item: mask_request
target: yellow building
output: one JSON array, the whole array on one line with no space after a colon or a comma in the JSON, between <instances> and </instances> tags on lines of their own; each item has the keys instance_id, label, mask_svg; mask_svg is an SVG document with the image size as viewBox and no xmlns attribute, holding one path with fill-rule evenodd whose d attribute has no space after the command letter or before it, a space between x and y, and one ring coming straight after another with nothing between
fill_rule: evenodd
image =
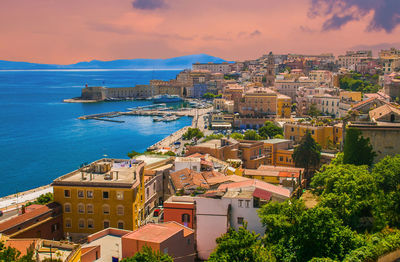
<instances>
[{"instance_id":1,"label":"yellow building","mask_svg":"<svg viewBox=\"0 0 400 262\"><path fill-rule=\"evenodd\" d=\"M52 184L54 192L54 201L63 206L63 227L65 236L69 236L73 239L77 239L99 231L105 228L111 227L129 230L134 230L138 228L144 218L144 205L145 201L144 192L144 162L139 160L101 159L79 169L58 178L54 180Z\"/></svg>"},{"instance_id":2,"label":"yellow building","mask_svg":"<svg viewBox=\"0 0 400 262\"><path fill-rule=\"evenodd\" d=\"M277 118L290 118L291 114L291 98L288 96L280 94L278 94L277 99Z\"/></svg>"},{"instance_id":3,"label":"yellow building","mask_svg":"<svg viewBox=\"0 0 400 262\"><path fill-rule=\"evenodd\" d=\"M264 148L267 156L268 156L268 165L294 167L294 162L292 158L293 150L293 141L285 139L270 139L268 140L263 140L264 144Z\"/></svg>"},{"instance_id":4,"label":"yellow building","mask_svg":"<svg viewBox=\"0 0 400 262\"><path fill-rule=\"evenodd\" d=\"M292 140L296 143L299 143L303 136L309 131L314 140L324 148L328 148L332 147L337 146L341 143L342 139L342 128L341 124L337 124L333 126L329 125L314 125L307 123L304 124L300 123L284 123L284 138Z\"/></svg>"},{"instance_id":5,"label":"yellow building","mask_svg":"<svg viewBox=\"0 0 400 262\"><path fill-rule=\"evenodd\" d=\"M340 94L340 98L341 100L346 99L351 100L355 102L358 102L362 100L362 94L361 92L353 91L341 91Z\"/></svg>"}]
</instances>

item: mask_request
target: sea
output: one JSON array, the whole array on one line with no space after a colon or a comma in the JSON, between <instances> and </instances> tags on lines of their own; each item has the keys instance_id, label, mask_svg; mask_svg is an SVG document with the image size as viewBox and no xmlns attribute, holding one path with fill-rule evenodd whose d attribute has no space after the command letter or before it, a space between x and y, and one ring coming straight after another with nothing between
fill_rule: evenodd
<instances>
[{"instance_id":1,"label":"sea","mask_svg":"<svg viewBox=\"0 0 400 262\"><path fill-rule=\"evenodd\" d=\"M183 127L191 124L191 117L183 117L176 121L170 122L153 122L150 116L127 116L116 118L126 122L120 123L93 120L79 120L78 116L115 111L125 111L130 108L151 104L151 101L121 101L90 103L64 103L63 99L71 98L80 96L82 88L87 84L91 86L122 87L129 87L138 84L148 84L151 79L169 80L175 78L179 71L175 70L70 70L0 71L0 197L20 192L51 183L54 179L78 168L82 163L88 163L104 157L115 158L127 158L127 153L133 150L143 152L146 148Z\"/></svg>"}]
</instances>

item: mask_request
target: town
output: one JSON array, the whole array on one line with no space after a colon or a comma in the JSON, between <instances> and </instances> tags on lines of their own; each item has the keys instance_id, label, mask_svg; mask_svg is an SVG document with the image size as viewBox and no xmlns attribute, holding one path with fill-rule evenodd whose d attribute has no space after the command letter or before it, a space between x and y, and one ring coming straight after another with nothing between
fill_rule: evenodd
<instances>
[{"instance_id":1,"label":"town","mask_svg":"<svg viewBox=\"0 0 400 262\"><path fill-rule=\"evenodd\" d=\"M0 225L0 239L6 248L18 250L17 256L32 257L33 261L128 261L139 254L157 254L153 261L392 261L400 258L400 211L399 207L400 163L400 49L391 48L379 52L375 57L370 50L351 50L337 57L329 53L318 55L268 53L254 60L214 63L195 63L168 81L154 79L147 85L112 88L101 86L85 86L79 98L69 99L65 102L93 102L135 99L161 99L165 106L150 106L128 111L85 117L80 119L105 119L119 115L148 115L171 121L182 116L192 116L192 125L182 129L151 146L144 152L126 152L126 159L105 158L83 164L79 169L58 176L50 186L0 199ZM187 108L169 108L168 104L177 100L190 101Z\"/></svg>"}]
</instances>

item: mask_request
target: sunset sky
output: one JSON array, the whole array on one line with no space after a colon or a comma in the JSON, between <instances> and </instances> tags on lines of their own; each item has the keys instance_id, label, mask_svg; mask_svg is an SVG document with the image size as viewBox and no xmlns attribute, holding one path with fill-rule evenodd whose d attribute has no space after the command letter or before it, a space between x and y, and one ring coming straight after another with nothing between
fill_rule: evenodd
<instances>
[{"instance_id":1,"label":"sunset sky","mask_svg":"<svg viewBox=\"0 0 400 262\"><path fill-rule=\"evenodd\" d=\"M301 53L318 54L324 52L332 52L337 55L348 49L357 47L374 49L393 46L400 47L400 0L245 0L74 0L0 0L0 60L66 64L95 59L104 60L142 58L165 58L191 54L205 53L229 60L240 60L256 58L269 51L276 53Z\"/></svg>"}]
</instances>

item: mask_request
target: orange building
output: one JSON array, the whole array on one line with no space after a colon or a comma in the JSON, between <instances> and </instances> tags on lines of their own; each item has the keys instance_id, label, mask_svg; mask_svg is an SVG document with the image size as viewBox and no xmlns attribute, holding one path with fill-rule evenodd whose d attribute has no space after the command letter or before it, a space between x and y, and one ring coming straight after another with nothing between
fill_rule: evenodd
<instances>
[{"instance_id":1,"label":"orange building","mask_svg":"<svg viewBox=\"0 0 400 262\"><path fill-rule=\"evenodd\" d=\"M193 229L194 229L195 222L194 224L195 214L195 204L193 201L187 202L182 202L184 201L179 202L173 201L169 198L164 204L164 221L166 222L171 221L175 221L181 223L181 224Z\"/></svg>"}]
</instances>

